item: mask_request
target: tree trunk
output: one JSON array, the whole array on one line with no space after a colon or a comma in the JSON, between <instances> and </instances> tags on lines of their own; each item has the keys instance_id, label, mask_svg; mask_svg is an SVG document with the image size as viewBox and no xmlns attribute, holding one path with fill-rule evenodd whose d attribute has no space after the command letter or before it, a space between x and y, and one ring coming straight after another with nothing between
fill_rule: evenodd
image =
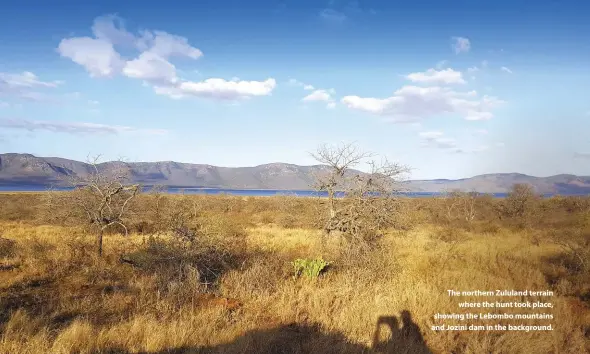
<instances>
[{"instance_id":1,"label":"tree trunk","mask_svg":"<svg viewBox=\"0 0 590 354\"><path fill-rule=\"evenodd\" d=\"M97 233L96 237L96 241L97 253L99 257L102 256L103 248L103 230L104 229L100 228Z\"/></svg>"},{"instance_id":2,"label":"tree trunk","mask_svg":"<svg viewBox=\"0 0 590 354\"><path fill-rule=\"evenodd\" d=\"M330 189L328 192L329 204L330 217L332 220L335 216L335 210L334 203L335 193L333 189Z\"/></svg>"}]
</instances>

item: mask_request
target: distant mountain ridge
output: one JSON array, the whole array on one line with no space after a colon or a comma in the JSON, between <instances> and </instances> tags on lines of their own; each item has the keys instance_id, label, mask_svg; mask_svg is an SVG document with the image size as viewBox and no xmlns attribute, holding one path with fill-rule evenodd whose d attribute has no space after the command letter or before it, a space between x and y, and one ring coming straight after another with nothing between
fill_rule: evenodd
<instances>
[{"instance_id":1,"label":"distant mountain ridge","mask_svg":"<svg viewBox=\"0 0 590 354\"><path fill-rule=\"evenodd\" d=\"M250 167L221 167L203 164L193 164L170 161L152 162L116 162L102 162L96 166L102 171L113 170L123 163L130 168L133 182L148 185L160 185L180 187L222 188L231 189L256 189L305 190L310 189L316 175L329 169L324 165L302 166L284 163L273 163ZM564 174L547 177L537 177L516 173L500 173L483 175L455 180L442 179L428 180L412 180L405 183L403 188L412 192L441 192L449 190L477 191L483 193L507 193L515 183L524 183L532 185L538 193L553 194L590 194L590 177ZM23 185L47 186L63 184L64 179L70 176L82 176L92 171L92 166L83 162L55 157L39 157L29 154L7 153L0 155L0 186Z\"/></svg>"}]
</instances>

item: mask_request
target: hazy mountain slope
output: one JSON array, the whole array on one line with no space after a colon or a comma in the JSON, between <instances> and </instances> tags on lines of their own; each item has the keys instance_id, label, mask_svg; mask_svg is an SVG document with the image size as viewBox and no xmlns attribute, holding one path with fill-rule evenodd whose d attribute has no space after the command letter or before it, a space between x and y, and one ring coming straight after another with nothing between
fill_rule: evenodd
<instances>
[{"instance_id":1,"label":"hazy mountain slope","mask_svg":"<svg viewBox=\"0 0 590 354\"><path fill-rule=\"evenodd\" d=\"M134 182L150 185L159 184L170 186L231 188L242 189L283 189L287 190L310 189L316 175L326 170L326 166L319 165L311 166L301 166L283 163L274 163L251 167L228 168L201 164L193 164L165 161L161 162L104 162L96 167L101 171L113 171L124 165L130 167ZM501 174L489 174L456 180L420 180L408 181L404 186L408 191L437 192L457 189L487 193L506 193L516 183L527 183L533 185L539 193L552 193L569 194L590 193L590 177L563 174L549 177L536 177L515 173L503 173ZM0 153L0 185L13 185L18 184L39 185L62 184L68 176L82 176L92 171L92 166L82 162L55 157L38 157L28 154Z\"/></svg>"}]
</instances>

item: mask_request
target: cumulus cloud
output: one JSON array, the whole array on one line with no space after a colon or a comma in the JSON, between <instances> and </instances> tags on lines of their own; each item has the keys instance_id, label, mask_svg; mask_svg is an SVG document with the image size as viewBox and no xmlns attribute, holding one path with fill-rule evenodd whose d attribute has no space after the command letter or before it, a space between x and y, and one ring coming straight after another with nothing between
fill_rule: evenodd
<instances>
[{"instance_id":1,"label":"cumulus cloud","mask_svg":"<svg viewBox=\"0 0 590 354\"><path fill-rule=\"evenodd\" d=\"M469 39L468 38L460 37L453 37L451 38L452 42L452 47L455 53L458 54L464 52L469 52L471 48L471 44Z\"/></svg>"},{"instance_id":2,"label":"cumulus cloud","mask_svg":"<svg viewBox=\"0 0 590 354\"><path fill-rule=\"evenodd\" d=\"M327 102L327 108L332 109L336 106L332 95L335 91L332 89L327 90L323 89L318 89L306 96L301 100L304 102Z\"/></svg>"},{"instance_id":3,"label":"cumulus cloud","mask_svg":"<svg viewBox=\"0 0 590 354\"><path fill-rule=\"evenodd\" d=\"M277 84L274 79L268 79L264 81L242 81L233 79L229 81L219 78L212 78L202 81L192 81L180 79L176 66L171 62L171 58L183 58L195 60L203 56L202 51L189 44L188 39L162 31L141 30L137 35L125 30L123 20L113 14L96 18L92 27L93 37L78 37L62 39L58 47L58 52L63 56L84 67L92 77L112 77L116 75L121 75L134 79L140 80L146 85L152 87L157 94L167 95L176 99L190 96L203 97L222 100L246 98L256 96L269 95ZM127 58L120 54L119 50L140 52L133 58Z\"/></svg>"},{"instance_id":4,"label":"cumulus cloud","mask_svg":"<svg viewBox=\"0 0 590 354\"><path fill-rule=\"evenodd\" d=\"M31 120L8 118L0 118L0 127L11 129L16 129L32 131L45 131L66 133L75 134L110 134L131 133L135 132L151 134L164 134L168 131L157 129L140 129L124 126L110 125L82 122L70 122L48 121Z\"/></svg>"},{"instance_id":5,"label":"cumulus cloud","mask_svg":"<svg viewBox=\"0 0 590 354\"><path fill-rule=\"evenodd\" d=\"M324 101L326 102L331 100L331 95L325 90L315 90L315 91L308 95L303 98L302 101L307 102L320 101Z\"/></svg>"},{"instance_id":6,"label":"cumulus cloud","mask_svg":"<svg viewBox=\"0 0 590 354\"><path fill-rule=\"evenodd\" d=\"M425 72L409 73L405 78L413 82L429 84L464 84L465 82L462 76L462 73L454 70L450 68L438 71L432 68Z\"/></svg>"},{"instance_id":7,"label":"cumulus cloud","mask_svg":"<svg viewBox=\"0 0 590 354\"><path fill-rule=\"evenodd\" d=\"M137 59L128 61L123 68L123 74L128 77L143 80L154 83L174 84L178 81L176 67L163 57L151 52L142 52Z\"/></svg>"},{"instance_id":8,"label":"cumulus cloud","mask_svg":"<svg viewBox=\"0 0 590 354\"><path fill-rule=\"evenodd\" d=\"M124 65L124 62L117 51L115 51L113 44L105 40L101 39L86 37L76 37L62 40L58 46L58 50L61 56L69 58L74 62L84 67L92 77L111 77L118 73Z\"/></svg>"},{"instance_id":9,"label":"cumulus cloud","mask_svg":"<svg viewBox=\"0 0 590 354\"><path fill-rule=\"evenodd\" d=\"M428 117L449 114L461 115L465 120L487 120L493 117L491 110L504 102L499 98L487 96L479 97L476 91L458 92L451 89L437 86L430 87L405 86L394 92L391 97L383 98L362 97L349 95L342 98L341 102L350 109L361 111L381 116L393 122L402 123L419 121Z\"/></svg>"},{"instance_id":10,"label":"cumulus cloud","mask_svg":"<svg viewBox=\"0 0 590 354\"><path fill-rule=\"evenodd\" d=\"M503 67L502 65L501 70L507 73L511 74L514 72L508 68L504 66Z\"/></svg>"}]
</instances>

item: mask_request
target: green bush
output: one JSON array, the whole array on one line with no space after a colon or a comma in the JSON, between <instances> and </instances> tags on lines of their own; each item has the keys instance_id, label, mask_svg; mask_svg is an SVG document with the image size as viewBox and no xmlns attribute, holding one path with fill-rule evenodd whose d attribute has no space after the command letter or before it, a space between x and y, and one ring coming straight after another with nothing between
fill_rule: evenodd
<instances>
[{"instance_id":1,"label":"green bush","mask_svg":"<svg viewBox=\"0 0 590 354\"><path fill-rule=\"evenodd\" d=\"M325 271L326 267L330 265L330 262L327 262L321 258L317 259L297 259L292 262L294 269L294 279L302 275L308 278L314 279L319 277L322 272Z\"/></svg>"}]
</instances>

